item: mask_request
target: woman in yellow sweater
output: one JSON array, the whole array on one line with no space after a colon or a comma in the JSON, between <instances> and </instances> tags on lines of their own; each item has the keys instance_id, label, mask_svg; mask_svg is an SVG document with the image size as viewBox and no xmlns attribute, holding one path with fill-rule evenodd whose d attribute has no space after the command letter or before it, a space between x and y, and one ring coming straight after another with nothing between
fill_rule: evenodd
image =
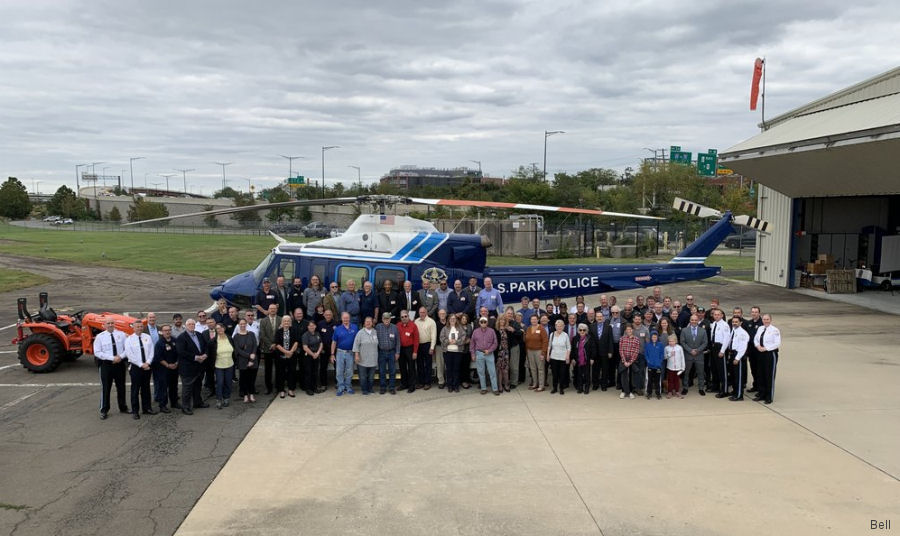
<instances>
[{"instance_id":1,"label":"woman in yellow sweater","mask_svg":"<svg viewBox=\"0 0 900 536\"><path fill-rule=\"evenodd\" d=\"M215 369L216 387L216 398L217 396L216 408L219 409L230 404L231 391L234 371L233 346L225 332L225 327L221 324L217 324L215 328L216 332L216 349L214 365Z\"/></svg>"}]
</instances>

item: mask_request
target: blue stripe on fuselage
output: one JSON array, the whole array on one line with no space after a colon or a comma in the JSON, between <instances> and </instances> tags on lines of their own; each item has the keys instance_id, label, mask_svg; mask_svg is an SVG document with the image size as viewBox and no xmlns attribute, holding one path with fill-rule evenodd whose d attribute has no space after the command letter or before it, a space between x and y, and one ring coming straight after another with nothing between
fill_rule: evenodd
<instances>
[{"instance_id":1,"label":"blue stripe on fuselage","mask_svg":"<svg viewBox=\"0 0 900 536\"><path fill-rule=\"evenodd\" d=\"M444 240L447 235L440 233L435 233L430 235L427 239L420 243L404 260L413 261L417 261L421 260Z\"/></svg>"},{"instance_id":2,"label":"blue stripe on fuselage","mask_svg":"<svg viewBox=\"0 0 900 536\"><path fill-rule=\"evenodd\" d=\"M393 255L389 260L400 260L424 239L429 235L425 232L419 232L417 235Z\"/></svg>"}]
</instances>

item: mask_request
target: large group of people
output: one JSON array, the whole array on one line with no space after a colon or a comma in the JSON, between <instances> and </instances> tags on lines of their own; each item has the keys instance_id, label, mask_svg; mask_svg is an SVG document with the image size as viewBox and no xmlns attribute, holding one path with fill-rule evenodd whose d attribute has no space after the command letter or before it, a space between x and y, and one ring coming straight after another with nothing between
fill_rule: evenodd
<instances>
[{"instance_id":1,"label":"large group of people","mask_svg":"<svg viewBox=\"0 0 900 536\"><path fill-rule=\"evenodd\" d=\"M93 343L102 384L100 418L108 418L112 385L116 385L118 409L138 420L142 414L154 414L151 396L163 414L177 409L190 416L214 397L217 409L230 406L235 381L244 403L256 403L258 370L262 367L264 394L295 398L297 390L311 396L328 392L330 364L334 371L335 396L355 395L352 379L356 370L361 395L429 390L435 385L452 393L477 386L481 393L498 396L528 382L528 390L563 395L572 385L578 394L618 389L620 398L684 398L696 383L698 393L741 402L748 391L754 400L772 404L781 336L770 315L753 306L746 317L742 307L734 307L728 315L715 297L707 309L697 305L689 293L683 303L654 288L651 295L628 297L621 304L615 295L600 295L598 303L590 307L580 295L570 307L558 297L542 305L539 299L522 298L519 308L505 304L488 276L480 287L474 277L464 286L462 281L423 282L423 289L414 292L410 281L402 281L395 290L392 280L385 280L377 292L373 283L348 280L343 291L335 281L326 289L314 275L305 289L298 277L288 287L283 277L264 281L251 309L243 311L221 299L211 314L201 310L191 319L175 313L171 323L159 324L154 313L133 323L133 334L125 336L110 319ZM125 399L125 374L131 368L131 409Z\"/></svg>"}]
</instances>

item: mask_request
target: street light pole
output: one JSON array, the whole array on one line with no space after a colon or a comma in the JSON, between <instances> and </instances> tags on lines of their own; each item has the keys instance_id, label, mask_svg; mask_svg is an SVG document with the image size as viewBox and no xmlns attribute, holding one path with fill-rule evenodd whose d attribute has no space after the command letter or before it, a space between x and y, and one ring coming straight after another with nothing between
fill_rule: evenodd
<instances>
[{"instance_id":1,"label":"street light pole","mask_svg":"<svg viewBox=\"0 0 900 536\"><path fill-rule=\"evenodd\" d=\"M348 167L352 168L357 170L358 178L358 186L359 194L363 193L362 192L361 179L361 170L360 166L352 165L348 165Z\"/></svg>"},{"instance_id":2,"label":"street light pole","mask_svg":"<svg viewBox=\"0 0 900 536\"><path fill-rule=\"evenodd\" d=\"M226 187L226 182L225 167L232 164L232 162L215 162L215 164L222 166L223 177L222 190L224 191Z\"/></svg>"},{"instance_id":3,"label":"street light pole","mask_svg":"<svg viewBox=\"0 0 900 536\"><path fill-rule=\"evenodd\" d=\"M547 181L546 169L547 151L547 139L551 136L557 134L566 133L560 130L554 131L545 131L544 145L543 164L543 175L542 177L545 182Z\"/></svg>"},{"instance_id":4,"label":"street light pole","mask_svg":"<svg viewBox=\"0 0 900 536\"><path fill-rule=\"evenodd\" d=\"M183 181L184 191L187 195L188 191L186 180L186 173L190 171L194 171L196 170L192 168L188 169L184 169L172 168L176 171L180 171L183 175Z\"/></svg>"},{"instance_id":5,"label":"street light pole","mask_svg":"<svg viewBox=\"0 0 900 536\"><path fill-rule=\"evenodd\" d=\"M134 188L133 165L133 161L143 159L146 157L130 157L129 159L131 188L132 192L131 191L132 197L134 194L133 192Z\"/></svg>"},{"instance_id":6,"label":"street light pole","mask_svg":"<svg viewBox=\"0 0 900 536\"><path fill-rule=\"evenodd\" d=\"M288 186L291 198L294 198L296 189L290 187L290 180L292 177L292 164L293 160L297 159L306 158L303 156L296 156L278 155L284 158L289 160L289 165Z\"/></svg>"},{"instance_id":7,"label":"street light pole","mask_svg":"<svg viewBox=\"0 0 900 536\"><path fill-rule=\"evenodd\" d=\"M325 179L325 151L336 148L340 148L340 146L322 146L322 189L322 198L324 199L326 194Z\"/></svg>"},{"instance_id":8,"label":"street light pole","mask_svg":"<svg viewBox=\"0 0 900 536\"><path fill-rule=\"evenodd\" d=\"M169 179L172 177L178 175L176 174L159 174L159 176L164 177L166 181L166 193L168 194L170 190L169 185Z\"/></svg>"}]
</instances>

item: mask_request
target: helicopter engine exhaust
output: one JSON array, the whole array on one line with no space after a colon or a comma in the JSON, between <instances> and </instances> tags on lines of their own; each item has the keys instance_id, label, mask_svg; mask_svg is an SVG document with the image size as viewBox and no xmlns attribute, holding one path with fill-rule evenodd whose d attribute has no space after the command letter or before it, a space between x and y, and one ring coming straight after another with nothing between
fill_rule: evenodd
<instances>
[{"instance_id":1,"label":"helicopter engine exhaust","mask_svg":"<svg viewBox=\"0 0 900 536\"><path fill-rule=\"evenodd\" d=\"M492 247L492 241L489 237L485 235L481 235L481 246L485 248L489 248Z\"/></svg>"}]
</instances>

